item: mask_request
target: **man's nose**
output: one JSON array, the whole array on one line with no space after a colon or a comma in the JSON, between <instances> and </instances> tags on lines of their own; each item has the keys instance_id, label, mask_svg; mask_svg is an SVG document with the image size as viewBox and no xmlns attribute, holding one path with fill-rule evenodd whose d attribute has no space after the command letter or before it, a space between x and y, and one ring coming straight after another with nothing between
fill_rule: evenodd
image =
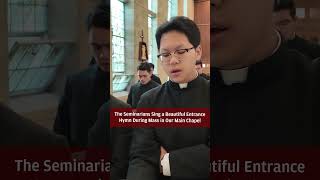
<instances>
[{"instance_id":1,"label":"man's nose","mask_svg":"<svg viewBox=\"0 0 320 180\"><path fill-rule=\"evenodd\" d=\"M99 58L104 58L102 59L109 58L110 54L110 49L106 47L103 47L99 55Z\"/></svg>"},{"instance_id":2,"label":"man's nose","mask_svg":"<svg viewBox=\"0 0 320 180\"><path fill-rule=\"evenodd\" d=\"M169 64L177 64L181 61L179 60L178 59L174 54L173 54L172 53L169 61Z\"/></svg>"}]
</instances>

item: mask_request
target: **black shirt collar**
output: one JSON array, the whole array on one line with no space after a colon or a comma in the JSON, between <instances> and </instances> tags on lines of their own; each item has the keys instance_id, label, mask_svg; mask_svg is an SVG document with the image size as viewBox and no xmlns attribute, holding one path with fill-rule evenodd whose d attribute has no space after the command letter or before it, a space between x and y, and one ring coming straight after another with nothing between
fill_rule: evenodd
<instances>
[{"instance_id":1,"label":"black shirt collar","mask_svg":"<svg viewBox=\"0 0 320 180\"><path fill-rule=\"evenodd\" d=\"M203 80L203 78L198 75L195 79L187 83L187 84L186 88L182 88L180 87L181 85L179 83L174 82L170 80L168 82L169 86L176 90L192 89L193 88L201 85L201 80ZM182 87L183 86L185 85L182 85Z\"/></svg>"}]
</instances>

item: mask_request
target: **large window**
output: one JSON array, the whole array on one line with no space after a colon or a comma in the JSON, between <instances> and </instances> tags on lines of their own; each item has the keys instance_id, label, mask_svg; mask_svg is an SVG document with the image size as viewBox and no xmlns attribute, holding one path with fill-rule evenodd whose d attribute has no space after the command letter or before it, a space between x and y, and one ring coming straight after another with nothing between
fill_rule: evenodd
<instances>
[{"instance_id":1,"label":"large window","mask_svg":"<svg viewBox=\"0 0 320 180\"><path fill-rule=\"evenodd\" d=\"M177 16L177 0L168 0L168 19L169 21L171 17Z\"/></svg>"},{"instance_id":2,"label":"large window","mask_svg":"<svg viewBox=\"0 0 320 180\"><path fill-rule=\"evenodd\" d=\"M47 0L9 0L8 3L8 31L10 36L22 35L25 36L33 35L39 34L46 33L48 29L47 18L47 11L48 7Z\"/></svg>"},{"instance_id":3,"label":"large window","mask_svg":"<svg viewBox=\"0 0 320 180\"><path fill-rule=\"evenodd\" d=\"M63 58L67 51L70 46L70 43L51 43L41 42L43 43L25 42L23 43L15 42L10 51L9 56L9 89L10 95L17 95L29 93L36 93L44 91L51 83L54 79L58 65L62 63Z\"/></svg>"},{"instance_id":4,"label":"large window","mask_svg":"<svg viewBox=\"0 0 320 180\"><path fill-rule=\"evenodd\" d=\"M157 25L157 21L156 17L157 13L157 1L152 0L148 0L148 8L149 12L148 17L148 43L149 47L148 52L149 53L148 56L149 60L147 60L155 65L155 73L157 73L157 51L155 35Z\"/></svg>"},{"instance_id":5,"label":"large window","mask_svg":"<svg viewBox=\"0 0 320 180\"><path fill-rule=\"evenodd\" d=\"M8 39L9 61L8 71L9 75L9 92L11 96L16 95L23 95L31 93L40 93L47 90L50 85L54 82L57 70L59 66L63 61L67 52L70 51L71 43L51 41L47 39L48 25L48 0L8 0L8 29L9 35Z\"/></svg>"},{"instance_id":6,"label":"large window","mask_svg":"<svg viewBox=\"0 0 320 180\"><path fill-rule=\"evenodd\" d=\"M132 78L132 76L126 75L125 72L125 47L124 49L125 43L125 13L124 6L125 6L123 2L119 0L111 0L111 17L112 39L112 70L113 78L112 82L113 92L117 92L124 91L130 82Z\"/></svg>"},{"instance_id":7,"label":"large window","mask_svg":"<svg viewBox=\"0 0 320 180\"><path fill-rule=\"evenodd\" d=\"M125 55L124 48L125 40L124 19L124 3L118 0L111 0L111 17L112 37L112 72L115 73L124 73L125 71Z\"/></svg>"}]
</instances>

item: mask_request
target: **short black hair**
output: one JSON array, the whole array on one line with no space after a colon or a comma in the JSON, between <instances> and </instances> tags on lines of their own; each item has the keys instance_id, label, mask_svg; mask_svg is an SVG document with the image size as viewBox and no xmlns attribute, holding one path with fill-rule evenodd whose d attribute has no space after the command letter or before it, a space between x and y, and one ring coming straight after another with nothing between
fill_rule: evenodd
<instances>
[{"instance_id":1,"label":"short black hair","mask_svg":"<svg viewBox=\"0 0 320 180\"><path fill-rule=\"evenodd\" d=\"M147 71L149 74L151 71L151 65L147 62L146 62L139 64L139 66L137 67L137 71L140 71L138 70L143 71Z\"/></svg>"},{"instance_id":2,"label":"short black hair","mask_svg":"<svg viewBox=\"0 0 320 180\"><path fill-rule=\"evenodd\" d=\"M153 63L149 63L149 64L153 70L155 67Z\"/></svg>"},{"instance_id":3,"label":"short black hair","mask_svg":"<svg viewBox=\"0 0 320 180\"><path fill-rule=\"evenodd\" d=\"M92 12L91 11L87 17L86 25L87 23L87 29L89 32L91 28L94 27L109 29L110 29L110 3L100 3L100 4L96 6Z\"/></svg>"},{"instance_id":4,"label":"short black hair","mask_svg":"<svg viewBox=\"0 0 320 180\"><path fill-rule=\"evenodd\" d=\"M277 12L283 10L288 10L290 11L290 15L294 20L296 17L296 8L295 4L293 0L275 0L274 5L274 12Z\"/></svg>"},{"instance_id":5,"label":"short black hair","mask_svg":"<svg viewBox=\"0 0 320 180\"><path fill-rule=\"evenodd\" d=\"M173 31L177 31L182 33L185 34L189 41L193 46L194 47L196 47L200 45L201 38L200 31L198 27L195 22L188 18L183 16L175 16L177 17L172 17L171 19L158 27L156 33L156 38L158 50L160 49L160 42L162 35L168 32Z\"/></svg>"},{"instance_id":6,"label":"short black hair","mask_svg":"<svg viewBox=\"0 0 320 180\"><path fill-rule=\"evenodd\" d=\"M201 60L197 60L196 63L196 65L201 65L201 68L203 64Z\"/></svg>"}]
</instances>

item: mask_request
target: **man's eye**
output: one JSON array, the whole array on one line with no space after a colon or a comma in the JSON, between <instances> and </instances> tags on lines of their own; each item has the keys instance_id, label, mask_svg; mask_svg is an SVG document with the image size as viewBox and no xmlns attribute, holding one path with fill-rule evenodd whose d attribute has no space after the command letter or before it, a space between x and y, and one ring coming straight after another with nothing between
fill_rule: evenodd
<instances>
[{"instance_id":1,"label":"man's eye","mask_svg":"<svg viewBox=\"0 0 320 180\"><path fill-rule=\"evenodd\" d=\"M182 50L177 50L176 53L181 55L182 54L186 53L186 50L184 49L180 49Z\"/></svg>"},{"instance_id":2,"label":"man's eye","mask_svg":"<svg viewBox=\"0 0 320 180\"><path fill-rule=\"evenodd\" d=\"M163 53L160 55L166 58L170 56L170 53Z\"/></svg>"},{"instance_id":3,"label":"man's eye","mask_svg":"<svg viewBox=\"0 0 320 180\"><path fill-rule=\"evenodd\" d=\"M99 50L100 50L102 46L97 45L93 45L94 49Z\"/></svg>"}]
</instances>

